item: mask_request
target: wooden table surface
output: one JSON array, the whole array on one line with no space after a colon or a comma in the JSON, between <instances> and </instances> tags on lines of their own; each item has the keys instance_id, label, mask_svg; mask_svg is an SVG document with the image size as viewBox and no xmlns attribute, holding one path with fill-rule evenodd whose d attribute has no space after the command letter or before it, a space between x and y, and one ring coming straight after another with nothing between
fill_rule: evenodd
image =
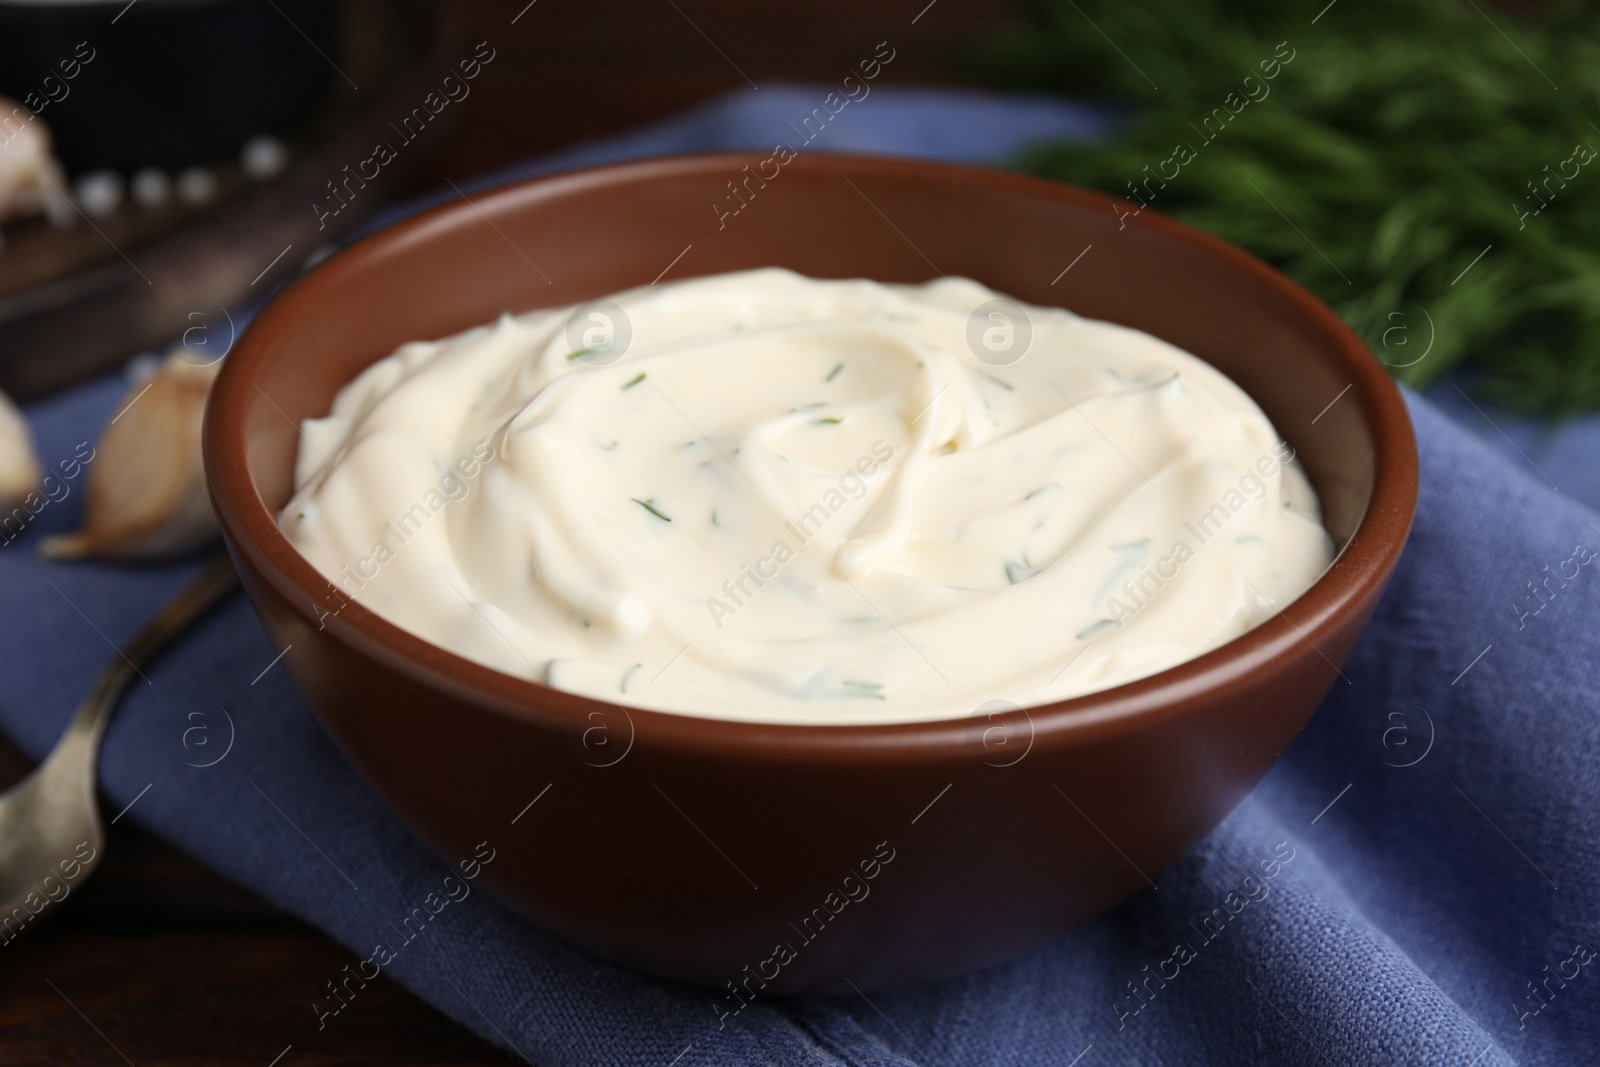
<instances>
[{"instance_id":1,"label":"wooden table surface","mask_svg":"<svg viewBox=\"0 0 1600 1067\"><path fill-rule=\"evenodd\" d=\"M54 918L0 951L0 1062L9 1065L245 1065L278 1067L503 1063L509 1058L385 978L376 979L331 1026L319 1033L308 994L354 957L325 936L205 869L126 820L110 829L103 865ZM836 82L880 41L889 40L899 53L880 85L945 82L949 49L1002 22L1009 5L1001 0L865 0L827 6L800 0L655 0L625 5L561 0L461 0L457 13L464 42L489 41L496 51L414 192L667 116L705 98L777 79ZM0 740L0 785L16 781L29 769L15 751Z\"/></svg>"}]
</instances>

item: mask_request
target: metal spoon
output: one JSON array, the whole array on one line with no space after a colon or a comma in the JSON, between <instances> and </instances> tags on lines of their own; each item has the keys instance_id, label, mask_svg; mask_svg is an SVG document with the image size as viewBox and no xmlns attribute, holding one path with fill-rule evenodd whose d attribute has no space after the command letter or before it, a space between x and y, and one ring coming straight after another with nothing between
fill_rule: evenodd
<instances>
[{"instance_id":1,"label":"metal spoon","mask_svg":"<svg viewBox=\"0 0 1600 1067\"><path fill-rule=\"evenodd\" d=\"M0 796L0 944L8 943L56 900L61 899L96 867L103 849L103 831L96 798L96 761L103 732L130 680L171 639L180 633L237 585L237 577L226 551L219 548L197 575L172 598L120 654L102 670L50 754L29 776ZM92 849L86 858L80 850Z\"/></svg>"}]
</instances>

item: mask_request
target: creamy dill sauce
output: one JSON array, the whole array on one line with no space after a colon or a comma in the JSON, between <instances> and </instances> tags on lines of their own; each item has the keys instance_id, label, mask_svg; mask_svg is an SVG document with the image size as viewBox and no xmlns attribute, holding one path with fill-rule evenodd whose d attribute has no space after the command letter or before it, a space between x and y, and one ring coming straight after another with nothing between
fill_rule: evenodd
<instances>
[{"instance_id":1,"label":"creamy dill sauce","mask_svg":"<svg viewBox=\"0 0 1600 1067\"><path fill-rule=\"evenodd\" d=\"M426 640L498 670L621 704L722 718L809 723L864 723L966 716L990 700L1033 706L1131 681L1188 660L1260 624L1312 585L1334 554L1312 489L1262 411L1210 365L1152 336L1057 309L1026 308L1032 341L1009 366L987 350L1018 324L974 312L999 295L965 278L910 286L815 280L769 268L633 290L600 305L528 312L436 342L408 343L342 388L328 417L305 422L294 496L279 518L284 534L333 585L318 612L333 616L350 599Z\"/></svg>"}]
</instances>

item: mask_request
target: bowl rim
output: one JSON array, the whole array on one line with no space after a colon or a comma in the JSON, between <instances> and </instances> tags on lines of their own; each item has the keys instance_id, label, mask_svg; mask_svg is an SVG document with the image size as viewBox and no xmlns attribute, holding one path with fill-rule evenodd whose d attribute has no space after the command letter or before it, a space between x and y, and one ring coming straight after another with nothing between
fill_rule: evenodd
<instances>
[{"instance_id":1,"label":"bowl rim","mask_svg":"<svg viewBox=\"0 0 1600 1067\"><path fill-rule=\"evenodd\" d=\"M434 689L523 724L559 728L571 736L594 723L594 713L627 721L630 747L636 733L648 733L651 747L772 762L840 765L943 761L958 752L971 753L975 716L887 723L820 725L728 719L634 707L566 692L483 665L451 652L365 610L319 618L312 608L330 584L285 538L250 475L244 427L256 371L274 356L278 336L294 329L298 304L307 293L358 274L369 260L448 228L581 189L629 184L688 173L733 172L764 157L758 152L737 151L664 156L576 169L517 181L437 204L383 227L328 256L272 297L239 337L212 389L203 431L204 460L212 502L229 549L309 623L423 688ZM1245 272L1331 340L1352 380L1348 390L1375 448L1372 490L1362 519L1328 567L1305 592L1263 623L1201 655L1135 681L1024 710L1030 749L1075 744L1178 717L1203 697L1270 668L1301 642L1310 644L1339 678L1344 675L1313 640L1328 633L1378 597L1407 541L1416 503L1419 466L1412 425L1400 390L1362 341L1330 308L1289 278L1247 252L1173 219L1147 209L1136 220ZM989 168L904 158L817 152L792 159L788 168L926 182L957 193L974 185L1111 211L1122 201L1081 187Z\"/></svg>"}]
</instances>

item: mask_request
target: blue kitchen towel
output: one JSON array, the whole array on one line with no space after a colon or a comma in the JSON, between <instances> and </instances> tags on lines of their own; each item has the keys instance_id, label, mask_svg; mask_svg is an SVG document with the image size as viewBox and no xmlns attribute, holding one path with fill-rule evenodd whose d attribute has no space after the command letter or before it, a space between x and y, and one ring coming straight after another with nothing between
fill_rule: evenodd
<instances>
[{"instance_id":1,"label":"blue kitchen towel","mask_svg":"<svg viewBox=\"0 0 1600 1067\"><path fill-rule=\"evenodd\" d=\"M283 1042L303 1049L361 1005L357 975L375 965L486 1038L539 1064L695 1065L1254 1064L1568 1064L1593 1062L1600 1033L1600 770L1594 675L1600 654L1600 516L1561 492L1590 472L1593 454L1530 452L1489 424L1483 440L1412 396L1423 474L1413 538L1387 596L1327 702L1269 778L1200 847L1110 914L1027 956L966 978L883 995L759 1001L719 1029L710 994L606 964L518 920L481 892L446 891L444 868L357 778L316 726L242 596L235 595L137 682L107 734L101 777L105 801L232 879L323 928L352 950L349 967L306 989L304 1015L284 1020ZM32 552L40 536L79 521L85 474L63 478L24 535L0 548L0 726L33 756L46 752L96 671L195 567L42 563ZM877 132L873 150L913 153L928 130L952 146L970 126L972 157L996 157L1030 137L1096 133L1095 120L1079 108L1022 101L1032 119L1010 139L992 136L1014 110L1005 98L883 92L858 109ZM730 145L734 128L757 147L825 89L748 92L695 114L677 141L652 132L649 151ZM112 413L124 382L108 377L29 409L43 459L59 473ZM539 808L489 841L497 851L537 846ZM439 914L406 940L394 928L433 894ZM379 964L365 964L380 941L402 946Z\"/></svg>"}]
</instances>

